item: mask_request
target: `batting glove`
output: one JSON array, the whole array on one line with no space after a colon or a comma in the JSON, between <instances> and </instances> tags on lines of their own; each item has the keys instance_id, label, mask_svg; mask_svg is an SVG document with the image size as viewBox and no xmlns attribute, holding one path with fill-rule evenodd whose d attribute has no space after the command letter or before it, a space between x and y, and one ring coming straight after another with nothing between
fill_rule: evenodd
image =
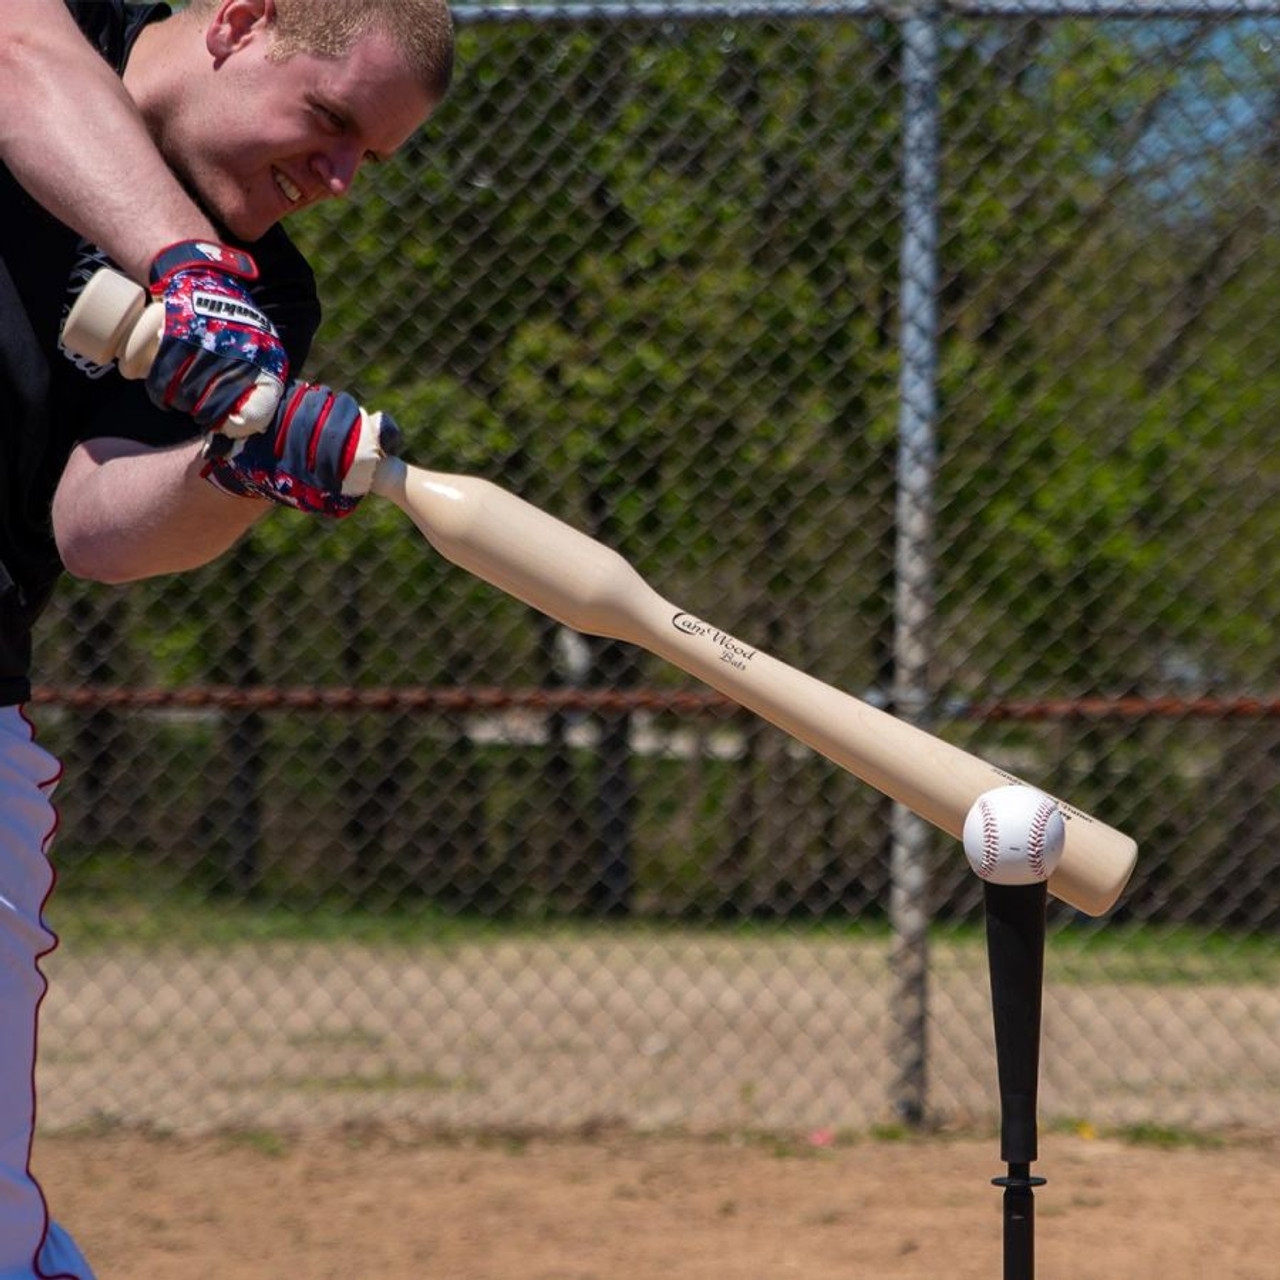
<instances>
[{"instance_id":1,"label":"batting glove","mask_svg":"<svg viewBox=\"0 0 1280 1280\"><path fill-rule=\"evenodd\" d=\"M262 431L273 422L288 372L288 358L272 322L255 304L243 284L254 281L259 271L249 253L204 240L177 243L156 256L150 271L151 296L165 305L164 333L145 385L155 404L190 414L201 426L237 439Z\"/></svg>"},{"instance_id":2,"label":"batting glove","mask_svg":"<svg viewBox=\"0 0 1280 1280\"><path fill-rule=\"evenodd\" d=\"M223 434L213 434L206 445L203 475L216 487L232 495L257 497L308 512L339 518L353 511L372 483L374 470L383 457L400 453L400 429L387 414L365 412L350 395L296 380L289 385L271 428L257 435L233 441Z\"/></svg>"}]
</instances>

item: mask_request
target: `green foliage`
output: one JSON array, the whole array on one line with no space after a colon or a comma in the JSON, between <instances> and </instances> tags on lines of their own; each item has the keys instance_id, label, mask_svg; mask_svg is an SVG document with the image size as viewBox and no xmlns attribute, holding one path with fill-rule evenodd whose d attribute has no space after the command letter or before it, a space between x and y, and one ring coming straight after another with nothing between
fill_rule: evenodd
<instances>
[{"instance_id":1,"label":"green foliage","mask_svg":"<svg viewBox=\"0 0 1280 1280\"><path fill-rule=\"evenodd\" d=\"M889 673L897 441L901 132L898 34L890 21L466 28L457 88L427 129L346 202L312 210L295 230L318 270L327 315L308 373L349 388L401 421L411 460L437 470L486 474L621 550L664 593L838 685L882 688ZM942 110L936 677L947 696L1036 696L1271 688L1280 659L1276 432L1280 369L1273 352L1280 301L1271 69L1243 35L1207 24L947 23ZM432 555L390 505L371 502L338 526L283 512L259 526L223 566L137 588L110 678L122 683L547 684L560 675L545 623ZM1161 752L1152 732L1074 734L1074 751L1010 734L1009 752L1128 813L1138 830L1198 858L1195 838L1233 839L1239 817L1204 818L1205 800L1231 771L1229 748ZM788 771L749 741L739 764L705 769L697 860L685 866L679 841L646 856L695 900L698 877L731 847L766 849L769 830L798 830L802 805ZM431 726L361 725L341 745L468 791L497 785L497 829L518 834L536 804L540 768L509 791L502 747L481 763L453 720ZM82 676L72 623L62 618L49 661ZM828 837L847 798L826 778L816 808ZM754 868L780 899L814 870ZM1274 752L1249 754L1252 795L1274 786ZM312 763L336 748L297 729L287 746ZM664 798L655 790L640 807L660 845ZM682 679L651 662L627 679ZM569 771L585 790L597 781L579 757ZM115 619L120 608L89 592L92 610ZM594 681L616 678L597 645ZM424 808L426 826L460 814L455 810Z\"/></svg>"}]
</instances>

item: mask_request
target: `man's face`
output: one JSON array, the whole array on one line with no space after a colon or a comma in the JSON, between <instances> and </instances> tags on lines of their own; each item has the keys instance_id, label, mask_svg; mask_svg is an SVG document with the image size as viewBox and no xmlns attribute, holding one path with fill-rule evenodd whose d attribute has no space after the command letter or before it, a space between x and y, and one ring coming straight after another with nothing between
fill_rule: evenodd
<instances>
[{"instance_id":1,"label":"man's face","mask_svg":"<svg viewBox=\"0 0 1280 1280\"><path fill-rule=\"evenodd\" d=\"M340 60L297 53L282 61L270 61L271 38L263 35L240 44L220 61L200 90L168 121L161 138L162 150L209 210L232 234L250 242L257 239L282 217L325 199L345 195L362 164L388 157L424 122L434 105L417 79L405 66L389 37L371 30Z\"/></svg>"}]
</instances>

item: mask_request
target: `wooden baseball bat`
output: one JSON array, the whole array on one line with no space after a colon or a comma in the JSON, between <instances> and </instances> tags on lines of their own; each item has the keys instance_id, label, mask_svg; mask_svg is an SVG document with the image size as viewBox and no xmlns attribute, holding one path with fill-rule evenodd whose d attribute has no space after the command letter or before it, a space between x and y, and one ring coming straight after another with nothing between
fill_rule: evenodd
<instances>
[{"instance_id":1,"label":"wooden baseball bat","mask_svg":"<svg viewBox=\"0 0 1280 1280\"><path fill-rule=\"evenodd\" d=\"M793 668L662 598L620 554L495 484L477 477L431 472L388 457L376 470L372 490L402 508L441 556L577 631L630 642L657 654L733 699L959 840L969 808L983 792L1020 779L939 738ZM125 376L144 376L158 343L162 317L138 286L114 273L101 272L86 286L63 327L65 347L102 365L119 356ZM1056 896L1089 915L1101 915L1113 906L1135 866L1137 845L1130 837L1059 800L1066 823L1065 850L1048 886Z\"/></svg>"}]
</instances>

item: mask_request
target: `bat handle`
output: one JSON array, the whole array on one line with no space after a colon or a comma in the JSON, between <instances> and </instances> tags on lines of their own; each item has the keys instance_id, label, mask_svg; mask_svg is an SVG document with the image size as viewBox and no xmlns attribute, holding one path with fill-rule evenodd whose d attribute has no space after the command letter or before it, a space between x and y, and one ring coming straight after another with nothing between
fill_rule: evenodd
<instances>
[{"instance_id":1,"label":"bat handle","mask_svg":"<svg viewBox=\"0 0 1280 1280\"><path fill-rule=\"evenodd\" d=\"M89 279L70 310L63 326L61 343L70 353L101 366L116 361L119 372L128 379L143 379L149 373L162 338L165 312L163 302L148 302L148 293L132 280L111 268L101 268ZM399 442L391 437L390 428L384 426L380 446L388 456L397 452ZM403 489L402 475L389 467L383 487L393 486L398 476Z\"/></svg>"},{"instance_id":2,"label":"bat handle","mask_svg":"<svg viewBox=\"0 0 1280 1280\"><path fill-rule=\"evenodd\" d=\"M149 372L163 335L164 305L160 302L148 303L148 293L128 277L104 267L90 278L72 307L63 326L62 343L67 350L98 365L106 365L115 360L122 376L131 379L144 379Z\"/></svg>"}]
</instances>

